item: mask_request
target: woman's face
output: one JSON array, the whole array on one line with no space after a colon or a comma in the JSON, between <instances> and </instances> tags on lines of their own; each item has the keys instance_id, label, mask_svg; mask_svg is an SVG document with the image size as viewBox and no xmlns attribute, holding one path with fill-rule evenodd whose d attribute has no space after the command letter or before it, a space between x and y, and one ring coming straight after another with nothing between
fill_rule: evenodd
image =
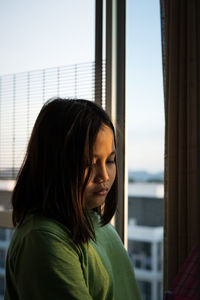
<instances>
[{"instance_id":1,"label":"woman's face","mask_svg":"<svg viewBox=\"0 0 200 300\"><path fill-rule=\"evenodd\" d=\"M87 185L85 189L85 198L87 207L91 209L102 205L105 201L107 195L112 186L115 179L116 174L115 153L115 149L113 133L111 129L107 126L103 125L99 131L95 142L93 146L93 157L91 174ZM88 169L86 169L85 174L87 174Z\"/></svg>"}]
</instances>

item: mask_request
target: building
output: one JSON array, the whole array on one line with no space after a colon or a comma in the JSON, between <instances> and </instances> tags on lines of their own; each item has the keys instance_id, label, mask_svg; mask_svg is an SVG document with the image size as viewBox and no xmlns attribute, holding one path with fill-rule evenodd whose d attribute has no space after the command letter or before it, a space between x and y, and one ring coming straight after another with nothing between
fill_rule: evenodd
<instances>
[{"instance_id":1,"label":"building","mask_svg":"<svg viewBox=\"0 0 200 300\"><path fill-rule=\"evenodd\" d=\"M5 273L6 255L7 251L11 237L13 229L6 229L0 228L0 300L3 300L4 293L5 279Z\"/></svg>"},{"instance_id":2,"label":"building","mask_svg":"<svg viewBox=\"0 0 200 300\"><path fill-rule=\"evenodd\" d=\"M129 255L134 267L135 274L142 297L143 300L161 300L163 292L162 290L163 276L163 209L163 184L159 183L130 183L128 190L128 201L129 205L128 214L128 249Z\"/></svg>"},{"instance_id":3,"label":"building","mask_svg":"<svg viewBox=\"0 0 200 300\"><path fill-rule=\"evenodd\" d=\"M5 271L6 255L13 229L4 228L0 228L0 300L3 300L4 296L5 276ZM15 181L7 180L0 180L0 210L6 210L10 208L10 204L11 192L13 188L14 182Z\"/></svg>"}]
</instances>

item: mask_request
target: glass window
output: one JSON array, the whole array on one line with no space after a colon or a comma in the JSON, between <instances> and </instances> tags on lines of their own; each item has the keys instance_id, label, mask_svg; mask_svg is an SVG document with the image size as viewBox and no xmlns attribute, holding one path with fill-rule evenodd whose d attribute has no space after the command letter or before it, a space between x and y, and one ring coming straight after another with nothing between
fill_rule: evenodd
<instances>
[{"instance_id":1,"label":"glass window","mask_svg":"<svg viewBox=\"0 0 200 300\"><path fill-rule=\"evenodd\" d=\"M1 244L0 246L0 268L5 268L5 256L6 258L5 252L6 252L4 248L3 249Z\"/></svg>"},{"instance_id":2,"label":"glass window","mask_svg":"<svg viewBox=\"0 0 200 300\"><path fill-rule=\"evenodd\" d=\"M0 37L1 41L0 58L0 207L7 219L12 217L4 211L10 209L11 194L15 183L15 179L24 156L27 143L36 117L43 103L51 97L59 96L64 97L79 97L94 100L94 72L95 40L95 0L50 0L32 0L28 1L24 0L13 1L9 0L2 0L0 4ZM12 233L11 229L0 229L0 300L3 299L4 287L5 257Z\"/></svg>"},{"instance_id":3,"label":"glass window","mask_svg":"<svg viewBox=\"0 0 200 300\"><path fill-rule=\"evenodd\" d=\"M5 271L6 259L6 255L11 237L13 231L12 229L4 228L0 228L0 300L3 299L4 291L4 286L5 282L4 279Z\"/></svg>"},{"instance_id":4,"label":"glass window","mask_svg":"<svg viewBox=\"0 0 200 300\"><path fill-rule=\"evenodd\" d=\"M158 300L162 299L162 295L163 245L163 196L164 192L163 183L164 157L164 110L161 47L160 18L160 12L159 1L133 0L135 1L128 1L127 14L127 117L128 139L128 169L129 173L128 194L128 250L130 257L135 269L135 273L142 297L142 299L154 300Z\"/></svg>"},{"instance_id":5,"label":"glass window","mask_svg":"<svg viewBox=\"0 0 200 300\"><path fill-rule=\"evenodd\" d=\"M32 0L28 1L24 0L13 1L9 0L4 0L0 2L0 36L1 40L0 61L0 75L31 71L31 70L42 69L72 64L83 63L94 61L94 57L95 19L95 0L72 0L59 0L59 2L55 0Z\"/></svg>"},{"instance_id":6,"label":"glass window","mask_svg":"<svg viewBox=\"0 0 200 300\"><path fill-rule=\"evenodd\" d=\"M3 277L0 273L0 300L3 300L4 294L5 282L4 275Z\"/></svg>"},{"instance_id":7,"label":"glass window","mask_svg":"<svg viewBox=\"0 0 200 300\"><path fill-rule=\"evenodd\" d=\"M95 8L95 1L88 0L84 1L80 0L69 1L63 0L58 1L54 0L10 1L0 1L0 37L2 46L0 52L0 210L10 209L11 194L16 176L23 159L27 143L36 117L43 103L48 99L55 96L68 97L80 97L93 100L94 96L94 86Z\"/></svg>"}]
</instances>

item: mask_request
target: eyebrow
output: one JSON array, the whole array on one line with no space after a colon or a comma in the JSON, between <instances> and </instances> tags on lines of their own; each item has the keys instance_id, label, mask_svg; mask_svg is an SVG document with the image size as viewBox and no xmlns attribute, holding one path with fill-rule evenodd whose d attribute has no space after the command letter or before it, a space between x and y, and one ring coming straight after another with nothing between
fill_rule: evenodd
<instances>
[{"instance_id":1,"label":"eyebrow","mask_svg":"<svg viewBox=\"0 0 200 300\"><path fill-rule=\"evenodd\" d=\"M108 157L116 154L116 150L113 150L108 156ZM95 158L99 156L94 154L93 157Z\"/></svg>"}]
</instances>

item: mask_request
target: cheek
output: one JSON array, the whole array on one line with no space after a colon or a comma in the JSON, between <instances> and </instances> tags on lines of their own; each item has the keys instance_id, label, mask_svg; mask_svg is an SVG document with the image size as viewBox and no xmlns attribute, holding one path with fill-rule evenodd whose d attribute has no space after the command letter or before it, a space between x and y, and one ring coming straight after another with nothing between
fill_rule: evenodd
<instances>
[{"instance_id":1,"label":"cheek","mask_svg":"<svg viewBox=\"0 0 200 300\"><path fill-rule=\"evenodd\" d=\"M108 172L110 180L111 185L112 185L115 179L116 175L116 165L113 165L112 167Z\"/></svg>"}]
</instances>

